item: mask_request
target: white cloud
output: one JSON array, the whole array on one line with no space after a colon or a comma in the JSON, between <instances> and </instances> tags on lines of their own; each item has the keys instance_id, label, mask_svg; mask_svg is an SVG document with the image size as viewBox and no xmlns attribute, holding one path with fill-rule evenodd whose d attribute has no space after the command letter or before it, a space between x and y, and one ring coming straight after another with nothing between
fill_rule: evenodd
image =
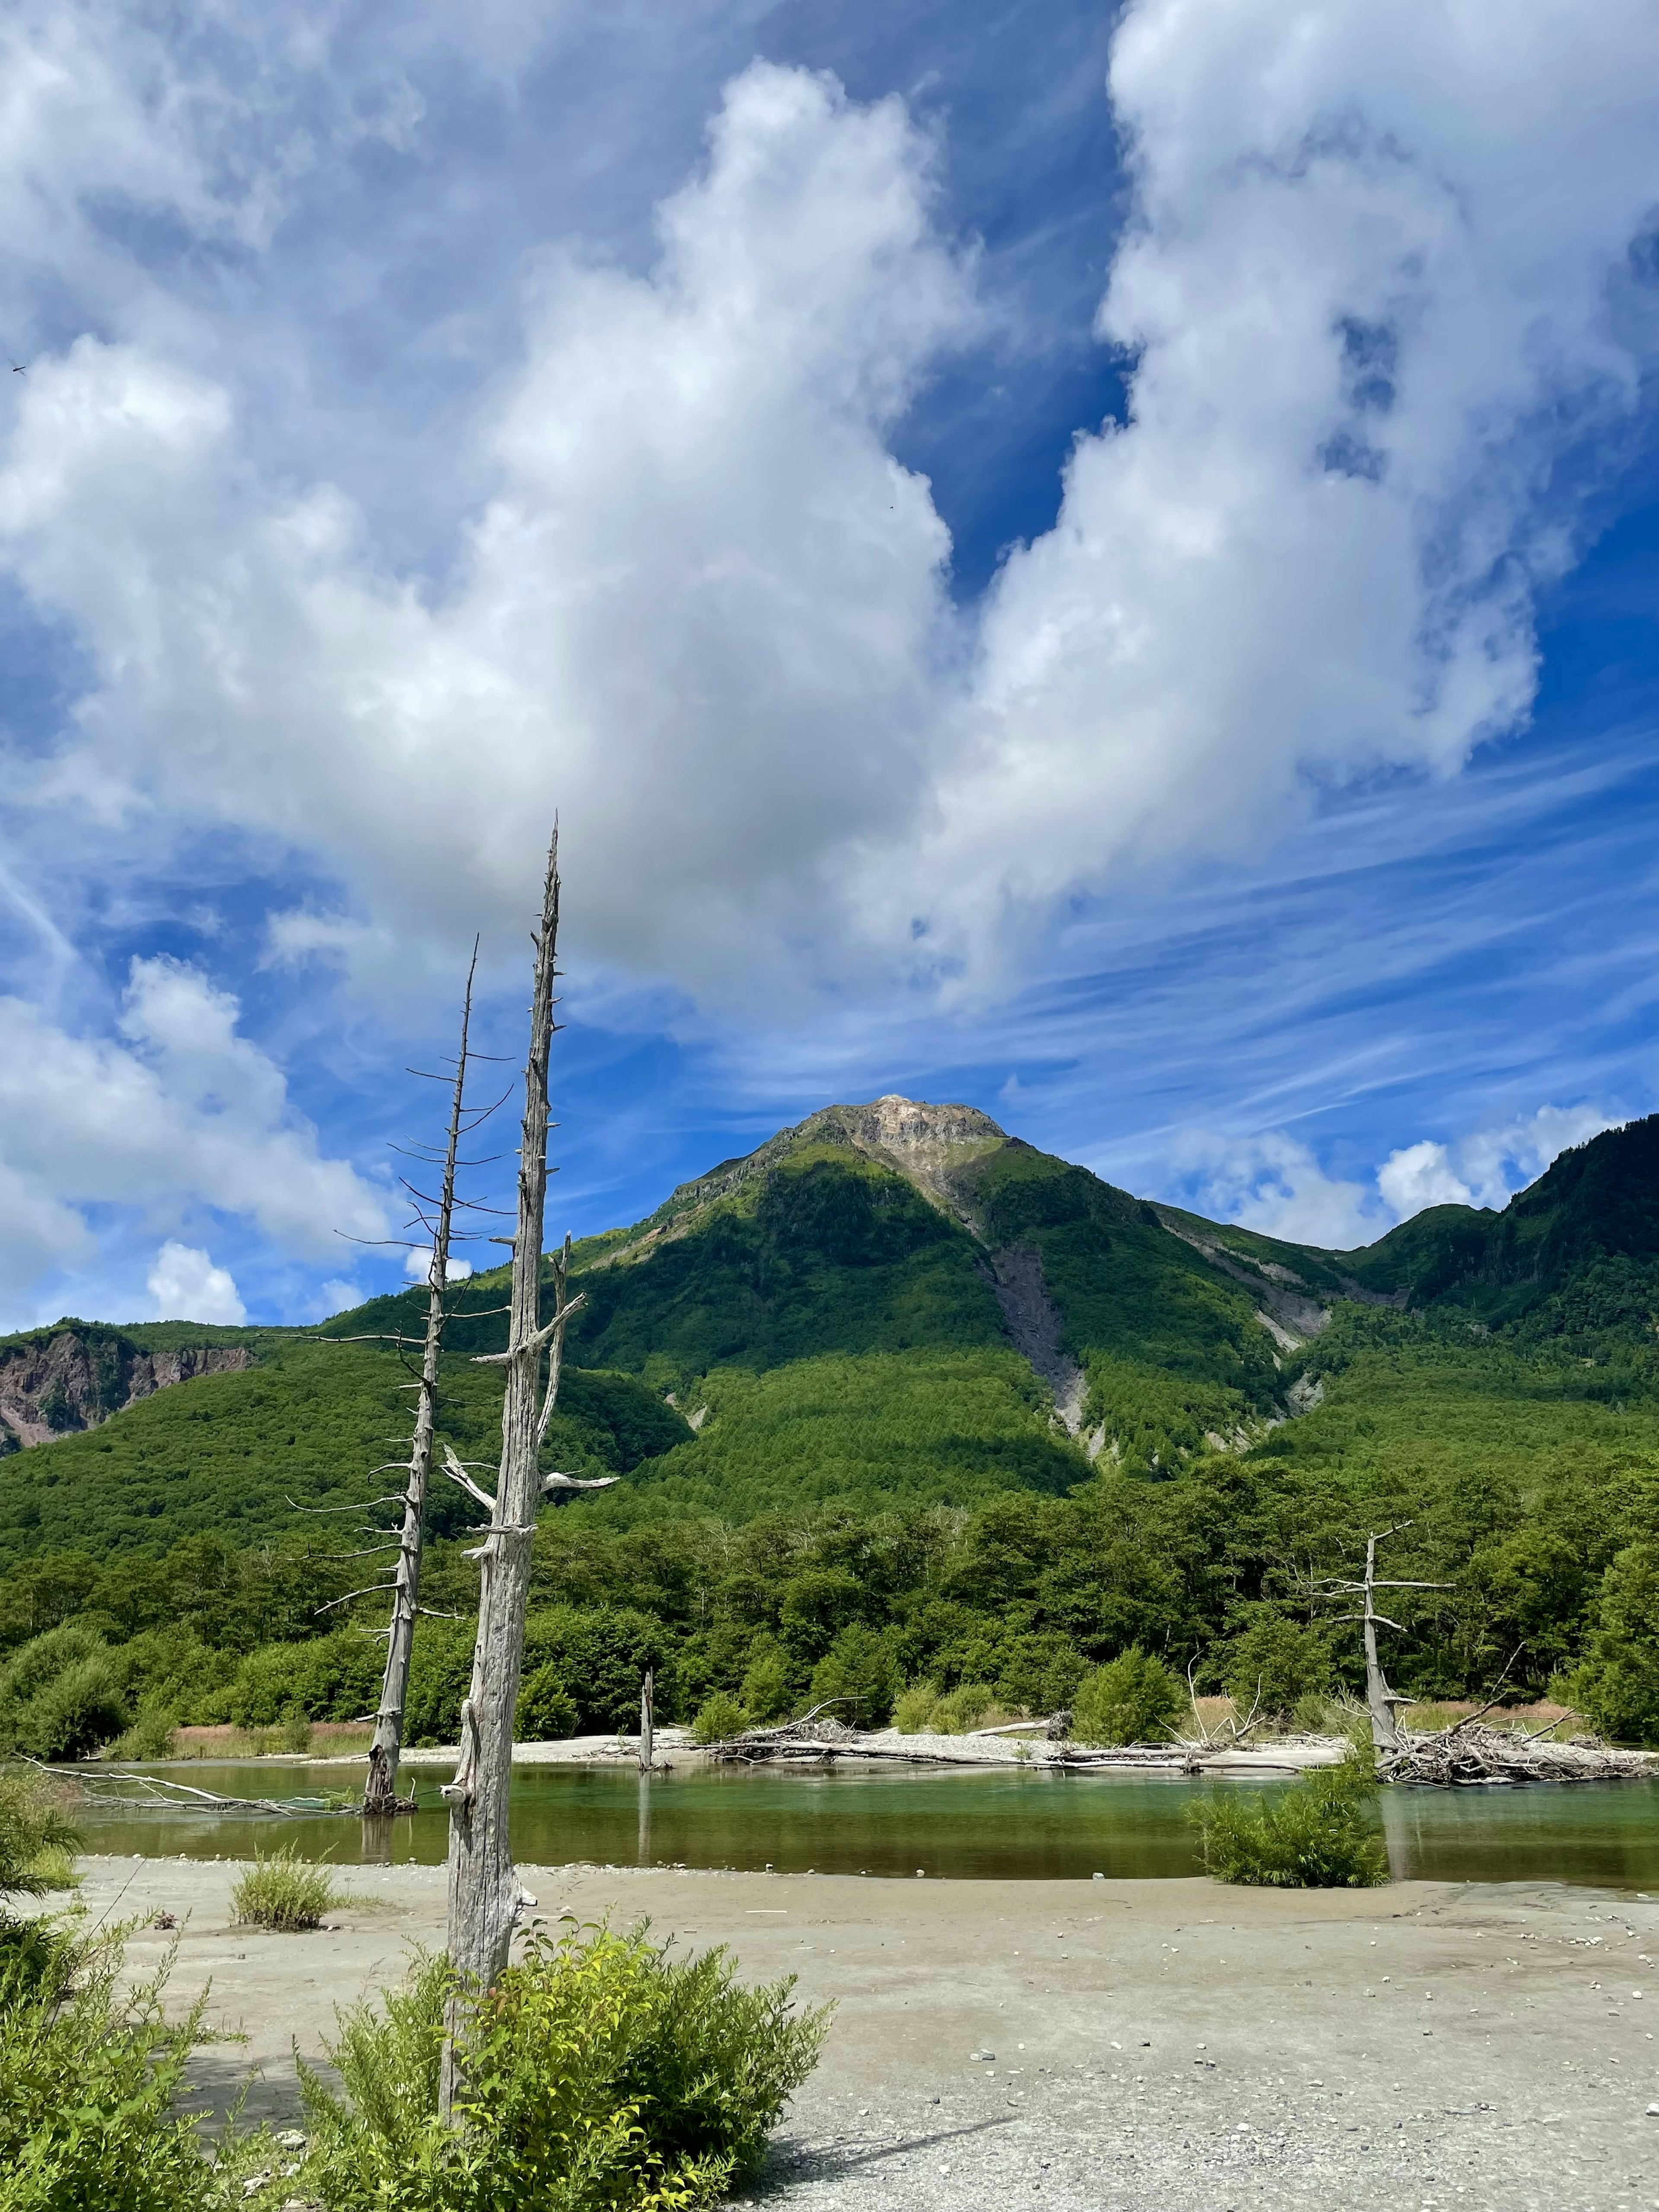
<instances>
[{"instance_id":1,"label":"white cloud","mask_svg":"<svg viewBox=\"0 0 1659 2212\"><path fill-rule=\"evenodd\" d=\"M409 1279L422 1282L429 1281L434 1256L432 1249L416 1247L405 1254L404 1272ZM445 1282L459 1282L469 1279L474 1271L472 1264L453 1255L447 1262Z\"/></svg>"},{"instance_id":2,"label":"white cloud","mask_svg":"<svg viewBox=\"0 0 1659 2212\"><path fill-rule=\"evenodd\" d=\"M1651 141L1659 110L1647 9L1620 0L1594 15L1544 0L1483 15L1399 0L1142 0L1127 11L1114 47L1112 95L1131 144L1138 202L1100 313L1101 333L1135 356L1129 424L1078 442L1057 528L1008 562L988 605L976 701L981 757L945 780L934 857L951 884L940 902L963 945L1006 929L1006 906L1058 896L1120 864L1259 844L1314 780L1346 779L1391 763L1446 772L1528 710L1535 681L1530 589L1570 558L1571 532L1540 496L1553 441L1616 421L1638 398L1637 363L1608 303L1627 246L1652 215Z\"/></svg>"},{"instance_id":3,"label":"white cloud","mask_svg":"<svg viewBox=\"0 0 1659 2212\"><path fill-rule=\"evenodd\" d=\"M1267 1236L1329 1249L1348 1249L1370 1241L1391 1225L1364 1185L1328 1176L1309 1146L1280 1131L1252 1138L1230 1139L1194 1132L1176 1148L1172 1163L1182 1180L1182 1203L1212 1219L1231 1222Z\"/></svg>"},{"instance_id":4,"label":"white cloud","mask_svg":"<svg viewBox=\"0 0 1659 2212\"><path fill-rule=\"evenodd\" d=\"M1473 1191L1453 1170L1448 1149L1443 1143L1425 1139L1393 1152L1377 1170L1376 1182L1382 1199L1397 1219L1403 1219L1431 1206L1454 1204L1468 1206L1476 1203Z\"/></svg>"},{"instance_id":5,"label":"white cloud","mask_svg":"<svg viewBox=\"0 0 1659 2212\"><path fill-rule=\"evenodd\" d=\"M314 1259L337 1252L337 1231L372 1238L385 1234L385 1203L347 1163L321 1156L314 1130L289 1108L281 1070L236 1030L238 1003L185 964L159 959L134 961L120 1019L121 1040L72 1036L20 999L0 997L0 1291L14 1297L54 1269L84 1263L94 1247L88 1209L134 1207L145 1218L172 1223L202 1205L249 1219L282 1251Z\"/></svg>"},{"instance_id":6,"label":"white cloud","mask_svg":"<svg viewBox=\"0 0 1659 2212\"><path fill-rule=\"evenodd\" d=\"M1401 1222L1433 1206L1456 1205L1502 1208L1516 1191L1531 1182L1564 1151L1620 1122L1618 1117L1590 1105L1564 1109L1547 1104L1529 1116L1473 1133L1451 1144L1425 1139L1391 1152L1376 1172L1375 1187L1329 1176L1309 1146L1281 1131L1241 1139L1191 1131L1170 1151L1170 1160L1182 1204L1208 1217L1290 1241L1341 1251L1370 1243Z\"/></svg>"},{"instance_id":7,"label":"white cloud","mask_svg":"<svg viewBox=\"0 0 1659 2212\"><path fill-rule=\"evenodd\" d=\"M1400 1219L1434 1205L1459 1204L1501 1209L1514 1193L1535 1179L1561 1152L1620 1122L1621 1117L1586 1103L1566 1109L1549 1104L1509 1123L1477 1131L1451 1145L1425 1139L1391 1154L1377 1172L1377 1183L1383 1200Z\"/></svg>"},{"instance_id":8,"label":"white cloud","mask_svg":"<svg viewBox=\"0 0 1659 2212\"><path fill-rule=\"evenodd\" d=\"M213 1264L208 1251L169 1240L162 1245L146 1280L155 1318L238 1325L246 1320L246 1310L230 1272Z\"/></svg>"},{"instance_id":9,"label":"white cloud","mask_svg":"<svg viewBox=\"0 0 1659 2212\"><path fill-rule=\"evenodd\" d=\"M659 210L659 259L642 275L550 248L526 290L523 358L479 397L471 459L487 480L440 589L378 563L373 527L332 484L264 484L234 373L158 315L87 314L88 336L33 362L0 472L0 549L37 606L70 624L97 672L60 759L14 790L156 839L204 821L276 835L338 876L349 921L298 910L272 921L271 954L408 969L427 942L519 922L549 817L563 808L572 913L587 957L711 992L886 969L997 983L1058 902L1125 867L1262 845L1316 784L1399 765L1445 774L1527 712L1534 684L1531 592L1573 556L1572 518L1547 493L1552 459L1632 409L1652 341L1619 287L1627 246L1649 217L1659 88L1645 5L1528 0L1484 15L1416 0L1133 0L1115 37L1110 94L1132 153L1135 201L1100 313L1102 337L1134 356L1127 425L1078 440L1057 527L1010 558L976 623L954 617L943 586L950 545L927 483L893 461L892 427L943 354L980 327L971 264L939 234L933 146L895 98L860 106L826 78L757 63L727 88L703 168ZM321 14L279 58L266 130L140 140L165 58L119 43L103 58L96 175L33 120L28 143L63 208L112 184L257 255L305 147L295 87L328 37ZM349 137L355 110L334 101L327 129Z\"/></svg>"}]
</instances>

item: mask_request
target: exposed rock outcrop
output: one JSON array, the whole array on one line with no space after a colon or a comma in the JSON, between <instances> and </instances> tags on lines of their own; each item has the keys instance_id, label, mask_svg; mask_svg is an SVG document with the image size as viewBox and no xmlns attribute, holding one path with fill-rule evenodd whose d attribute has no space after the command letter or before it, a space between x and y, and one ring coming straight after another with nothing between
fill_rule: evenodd
<instances>
[{"instance_id":1,"label":"exposed rock outcrop","mask_svg":"<svg viewBox=\"0 0 1659 2212\"><path fill-rule=\"evenodd\" d=\"M100 1327L64 1328L27 1340L0 1352L0 1449L34 1445L96 1426L142 1398L200 1375L245 1370L255 1363L246 1346L196 1346L148 1351L118 1330Z\"/></svg>"}]
</instances>

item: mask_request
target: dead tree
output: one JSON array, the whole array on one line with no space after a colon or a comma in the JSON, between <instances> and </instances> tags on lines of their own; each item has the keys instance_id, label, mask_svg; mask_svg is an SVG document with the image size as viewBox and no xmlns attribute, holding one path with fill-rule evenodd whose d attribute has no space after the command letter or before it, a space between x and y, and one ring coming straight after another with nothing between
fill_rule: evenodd
<instances>
[{"instance_id":1,"label":"dead tree","mask_svg":"<svg viewBox=\"0 0 1659 2212\"><path fill-rule=\"evenodd\" d=\"M654 1756L654 1698L653 1670L647 1669L641 1685L640 1735L637 1755L638 1766L642 1773L648 1773L653 1767Z\"/></svg>"},{"instance_id":2,"label":"dead tree","mask_svg":"<svg viewBox=\"0 0 1659 2212\"><path fill-rule=\"evenodd\" d=\"M1336 1617L1339 1620L1363 1623L1367 1702L1375 1751L1395 1753L1401 1746L1395 1708L1413 1703L1412 1698L1392 1691L1388 1685L1378 1654L1376 1632L1379 1625L1405 1634L1402 1625L1376 1612L1375 1594L1377 1589L1448 1589L1453 1584L1407 1580L1379 1580L1376 1574L1376 1545L1410 1526L1409 1522L1368 1536L1365 1570L1363 1581L1326 1577L1321 1584L1325 1595L1361 1595L1364 1610Z\"/></svg>"},{"instance_id":3,"label":"dead tree","mask_svg":"<svg viewBox=\"0 0 1659 2212\"><path fill-rule=\"evenodd\" d=\"M491 1987L507 1962L521 1900L507 1830L512 1753L536 1508L544 1492L607 1486L539 1474L540 1449L558 1395L564 1331L584 1300L568 1295L569 1237L552 1264L553 1313L541 1320L541 1281L547 1166L549 1058L553 1034L560 882L556 828L548 858L535 964L513 1253L507 1349L482 1360L505 1367L501 1455L493 1495L449 1452L445 1468L487 1512L473 1557L480 1568L479 1615L470 1688L461 1711L459 1759L454 1778L443 1790L449 1805L448 1954L458 1980L447 2021L441 2073L441 2110L452 2120L459 2086L455 2041L461 2005Z\"/></svg>"},{"instance_id":4,"label":"dead tree","mask_svg":"<svg viewBox=\"0 0 1659 2212\"><path fill-rule=\"evenodd\" d=\"M387 1652L362 1807L364 1817L386 1816L402 1809L396 1790L409 1675L416 1613L426 1502L434 1455L441 1353L449 1310L447 1294L459 1143L465 1118L472 992L477 956L476 940L466 984L441 1187L429 1226L432 1231L427 1322L395 1577Z\"/></svg>"}]
</instances>

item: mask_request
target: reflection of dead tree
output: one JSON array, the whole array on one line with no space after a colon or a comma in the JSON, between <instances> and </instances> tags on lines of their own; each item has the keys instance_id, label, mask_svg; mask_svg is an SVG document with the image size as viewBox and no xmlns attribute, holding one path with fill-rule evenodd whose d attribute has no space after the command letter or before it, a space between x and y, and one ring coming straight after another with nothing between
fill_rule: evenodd
<instances>
[{"instance_id":1,"label":"reflection of dead tree","mask_svg":"<svg viewBox=\"0 0 1659 2212\"><path fill-rule=\"evenodd\" d=\"M479 1614L469 1694L462 1705L459 1759L454 1778L443 1790L451 1809L448 1863L448 1951L461 1990L447 2021L440 2084L441 2109L452 2119L459 2086L454 2051L459 2002L492 1985L506 1964L521 1899L508 1838L508 1804L514 1715L523 1657L524 1627L536 1510L543 1492L603 1486L615 1477L585 1485L564 1475L540 1477L539 1452L557 1398L565 1329L583 1299L568 1296L569 1238L552 1264L554 1314L541 1322L541 1279L547 1164L549 1060L553 1033L560 885L556 829L549 851L536 955L513 1254L507 1349L484 1360L505 1367L501 1457L493 1494L447 1453L445 1470L486 1510L475 1557L480 1566Z\"/></svg>"},{"instance_id":2,"label":"reflection of dead tree","mask_svg":"<svg viewBox=\"0 0 1659 2212\"><path fill-rule=\"evenodd\" d=\"M1398 1750L1401 1740L1395 1708L1413 1703L1412 1698L1389 1690L1378 1654L1376 1631L1379 1625L1406 1634L1402 1625L1376 1612L1374 1594L1379 1589L1448 1589L1453 1584L1407 1580L1378 1580L1376 1572L1376 1545L1411 1525L1408 1522L1368 1536L1364 1578L1358 1581L1333 1577L1322 1578L1322 1587L1325 1595L1363 1595L1363 1610L1336 1618L1363 1624L1366 1679L1366 1698L1374 1748L1379 1752Z\"/></svg>"}]
</instances>

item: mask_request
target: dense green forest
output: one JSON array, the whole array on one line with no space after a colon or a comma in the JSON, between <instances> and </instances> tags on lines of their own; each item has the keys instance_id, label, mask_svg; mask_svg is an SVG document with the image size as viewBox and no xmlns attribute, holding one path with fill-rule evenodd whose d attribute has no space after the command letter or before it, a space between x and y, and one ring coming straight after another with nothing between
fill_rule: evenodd
<instances>
[{"instance_id":1,"label":"dense green forest","mask_svg":"<svg viewBox=\"0 0 1659 2212\"><path fill-rule=\"evenodd\" d=\"M1267 1620L1296 1632L1311 1680L1352 1682L1357 1653L1316 1584L1353 1562L1370 1529L1399 1522L1389 1571L1452 1587L1407 1600L1390 1671L1423 1697L1565 1686L1601 1727L1636 1741L1659 1736L1659 1122L1610 1133L1565 1158L1503 1214L1436 1208L1361 1253L1319 1253L1152 1206L999 1133L981 1117L915 1161L869 1133L869 1109L835 1109L678 1192L650 1221L579 1248L584 1310L547 1449L549 1466L623 1477L614 1489L546 1511L537 1538L527 1670L568 1728L622 1723L651 1664L668 1718L725 1691L762 1719L830 1692L879 1714L905 1684L985 1685L1006 1705L1047 1710L1066 1700L1085 1667L1135 1644L1216 1685ZM406 1375L393 1350L340 1339L417 1328L422 1293L406 1293L306 1332L84 1329L104 1375L118 1372L110 1342L246 1344L255 1364L179 1383L0 1464L0 1732L62 1749L111 1736L143 1709L181 1720L351 1717L372 1705L380 1662L375 1602L325 1611L352 1583L337 1521L307 1510L374 1497L407 1416ZM426 1594L459 1619L421 1625L410 1728L432 1741L451 1735L464 1681L474 1583L459 1539L471 1512L460 1492L439 1485ZM499 1415L499 1374L469 1359L499 1341L500 1277L466 1285L444 1370L443 1428L467 1458L487 1457ZM1031 1352L1030 1314L1011 1310L1009 1255L1036 1251L1056 1352L1082 1370L1075 1427L1056 1418L1053 1361ZM0 1345L33 1373L74 1352L67 1324Z\"/></svg>"}]
</instances>

